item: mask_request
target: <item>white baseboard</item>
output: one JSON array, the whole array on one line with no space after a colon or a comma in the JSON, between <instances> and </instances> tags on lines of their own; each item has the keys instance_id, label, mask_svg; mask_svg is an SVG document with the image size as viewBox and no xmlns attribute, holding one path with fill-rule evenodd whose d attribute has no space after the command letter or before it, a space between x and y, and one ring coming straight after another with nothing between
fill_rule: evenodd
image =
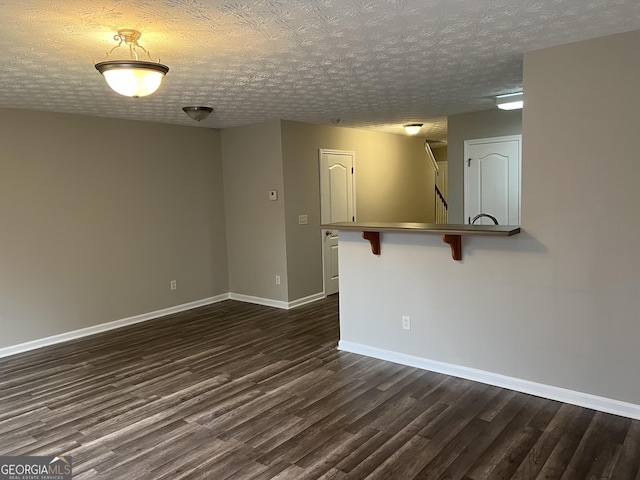
<instances>
[{"instance_id":1,"label":"white baseboard","mask_svg":"<svg viewBox=\"0 0 640 480\"><path fill-rule=\"evenodd\" d=\"M219 302L229 299L229 294L224 294L199 300L151 312L113 321L81 329L27 342L7 347L0 348L0 358L72 340L119 328L154 319L168 315Z\"/></svg>"},{"instance_id":2,"label":"white baseboard","mask_svg":"<svg viewBox=\"0 0 640 480\"><path fill-rule=\"evenodd\" d=\"M324 293L319 293L290 302L283 302L275 300L230 293L219 295L151 312L113 321L60 334L15 345L0 348L0 358L5 357L32 350L96 334L180 312L230 299L284 309L294 308L324 298Z\"/></svg>"},{"instance_id":3,"label":"white baseboard","mask_svg":"<svg viewBox=\"0 0 640 480\"><path fill-rule=\"evenodd\" d=\"M517 378L423 358L391 351L347 341L339 340L338 349L400 364L475 381L562 402L634 419L640 419L640 405L633 404L621 401L534 382Z\"/></svg>"},{"instance_id":4,"label":"white baseboard","mask_svg":"<svg viewBox=\"0 0 640 480\"><path fill-rule=\"evenodd\" d=\"M228 297L232 300L272 307L283 309L288 309L288 303L284 301L281 301L270 299L234 293L230 293Z\"/></svg>"},{"instance_id":5,"label":"white baseboard","mask_svg":"<svg viewBox=\"0 0 640 480\"><path fill-rule=\"evenodd\" d=\"M325 298L324 292L320 292L315 294L305 297L289 302L289 308L293 308L308 304Z\"/></svg>"},{"instance_id":6,"label":"white baseboard","mask_svg":"<svg viewBox=\"0 0 640 480\"><path fill-rule=\"evenodd\" d=\"M239 301L249 303L272 307L283 309L290 309L316 301L324 298L324 294L322 292L295 300L291 302L280 301L272 299L265 298L233 293L228 294L230 299Z\"/></svg>"}]
</instances>

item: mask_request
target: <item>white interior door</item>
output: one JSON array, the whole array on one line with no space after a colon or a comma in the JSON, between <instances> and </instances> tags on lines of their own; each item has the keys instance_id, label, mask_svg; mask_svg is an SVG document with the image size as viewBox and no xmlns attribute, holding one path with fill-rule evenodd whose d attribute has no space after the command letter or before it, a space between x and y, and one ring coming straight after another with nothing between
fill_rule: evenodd
<instances>
[{"instance_id":1,"label":"white interior door","mask_svg":"<svg viewBox=\"0 0 640 480\"><path fill-rule=\"evenodd\" d=\"M474 217L481 213L489 214L496 218L500 225L520 225L521 148L522 136L500 137L465 141L464 149L465 155L465 223L471 223ZM494 223L490 218L486 217L477 218L476 225L489 225Z\"/></svg>"},{"instance_id":2,"label":"white interior door","mask_svg":"<svg viewBox=\"0 0 640 480\"><path fill-rule=\"evenodd\" d=\"M319 153L320 173L321 209L321 220L322 224L351 221L355 221L355 152L320 149ZM325 295L330 295L338 292L339 288L338 253L338 230L322 230L323 248L323 279Z\"/></svg>"}]
</instances>

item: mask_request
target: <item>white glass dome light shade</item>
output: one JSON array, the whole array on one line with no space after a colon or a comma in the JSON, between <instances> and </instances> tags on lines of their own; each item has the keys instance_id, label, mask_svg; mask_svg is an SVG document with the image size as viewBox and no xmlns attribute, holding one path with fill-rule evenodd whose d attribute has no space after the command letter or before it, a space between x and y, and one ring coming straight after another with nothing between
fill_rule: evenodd
<instances>
[{"instance_id":1,"label":"white glass dome light shade","mask_svg":"<svg viewBox=\"0 0 640 480\"><path fill-rule=\"evenodd\" d=\"M147 96L155 92L160 86L164 77L169 70L167 66L154 62L131 60L116 60L101 62L95 65L96 69L102 74L110 87L116 92L122 95L135 98Z\"/></svg>"},{"instance_id":2,"label":"white glass dome light shade","mask_svg":"<svg viewBox=\"0 0 640 480\"><path fill-rule=\"evenodd\" d=\"M415 124L408 124L403 126L403 127L408 135L416 135L420 130L422 128L423 124L417 123L413 123Z\"/></svg>"}]
</instances>

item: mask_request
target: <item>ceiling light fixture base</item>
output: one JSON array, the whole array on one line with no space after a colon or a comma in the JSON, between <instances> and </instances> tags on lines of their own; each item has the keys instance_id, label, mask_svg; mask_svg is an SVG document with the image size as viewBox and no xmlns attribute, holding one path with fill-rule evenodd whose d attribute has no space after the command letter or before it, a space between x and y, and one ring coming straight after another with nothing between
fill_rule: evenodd
<instances>
[{"instance_id":1,"label":"ceiling light fixture base","mask_svg":"<svg viewBox=\"0 0 640 480\"><path fill-rule=\"evenodd\" d=\"M199 122L205 119L213 112L213 108L204 106L186 106L181 109L191 118Z\"/></svg>"}]
</instances>

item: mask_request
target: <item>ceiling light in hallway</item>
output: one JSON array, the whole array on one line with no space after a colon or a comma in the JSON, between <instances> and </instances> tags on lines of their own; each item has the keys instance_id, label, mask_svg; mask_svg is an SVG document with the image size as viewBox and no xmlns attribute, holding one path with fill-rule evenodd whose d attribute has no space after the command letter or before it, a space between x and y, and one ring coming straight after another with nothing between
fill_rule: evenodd
<instances>
[{"instance_id":1,"label":"ceiling light in hallway","mask_svg":"<svg viewBox=\"0 0 640 480\"><path fill-rule=\"evenodd\" d=\"M403 126L407 134L411 135L415 135L419 132L423 125L424 124L418 123L414 123L410 124L404 125Z\"/></svg>"},{"instance_id":2,"label":"ceiling light in hallway","mask_svg":"<svg viewBox=\"0 0 640 480\"><path fill-rule=\"evenodd\" d=\"M523 93L521 92L514 93L496 96L496 106L501 109L506 110L523 109Z\"/></svg>"}]
</instances>

